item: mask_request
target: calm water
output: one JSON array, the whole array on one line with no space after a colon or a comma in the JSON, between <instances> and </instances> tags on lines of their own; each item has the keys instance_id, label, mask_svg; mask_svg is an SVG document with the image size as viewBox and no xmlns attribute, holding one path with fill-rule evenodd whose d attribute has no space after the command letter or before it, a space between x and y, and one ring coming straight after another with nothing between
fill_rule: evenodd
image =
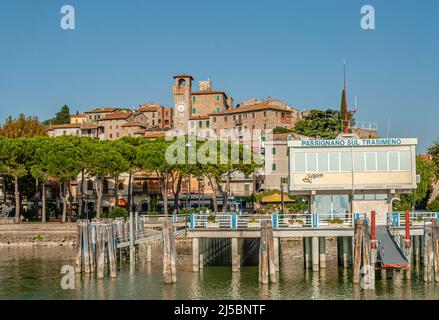
<instances>
[{"instance_id":1,"label":"calm water","mask_svg":"<svg viewBox=\"0 0 439 320\"><path fill-rule=\"evenodd\" d=\"M258 267L242 267L240 273L231 273L231 267L207 267L199 273L192 273L191 268L191 249L178 249L178 283L174 285L164 285L162 281L161 261L157 259L151 263L140 262L133 268L123 262L119 267L118 278L98 280L91 276L76 276L76 288L72 290L63 290L60 286L61 275L60 270L63 265L74 265L75 249L62 247L46 248L0 248L0 299L173 299L439 299L439 284L423 284L421 271L414 269L411 281L406 281L402 272L395 272L392 279L387 279L385 272L377 272L376 291L365 291L352 284L352 271L337 267L334 244L329 245L328 266L324 272L314 273L304 270L300 242L282 243L282 251L281 269L278 283L267 286L258 285ZM157 252L152 256L159 257L161 252Z\"/></svg>"}]
</instances>

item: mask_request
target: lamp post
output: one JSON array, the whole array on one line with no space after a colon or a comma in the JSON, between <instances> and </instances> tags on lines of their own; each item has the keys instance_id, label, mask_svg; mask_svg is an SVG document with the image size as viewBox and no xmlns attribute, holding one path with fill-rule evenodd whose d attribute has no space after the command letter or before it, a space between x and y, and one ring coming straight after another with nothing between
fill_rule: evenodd
<instances>
[{"instance_id":1,"label":"lamp post","mask_svg":"<svg viewBox=\"0 0 439 320\"><path fill-rule=\"evenodd\" d=\"M283 179L281 179L281 186L280 184L281 192L281 214L284 214L284 186Z\"/></svg>"}]
</instances>

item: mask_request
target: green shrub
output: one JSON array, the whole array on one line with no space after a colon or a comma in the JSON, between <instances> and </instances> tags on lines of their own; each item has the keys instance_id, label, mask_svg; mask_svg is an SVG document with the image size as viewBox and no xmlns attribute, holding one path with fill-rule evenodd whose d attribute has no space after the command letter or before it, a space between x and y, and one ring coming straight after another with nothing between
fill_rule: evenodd
<instances>
[{"instance_id":1,"label":"green shrub","mask_svg":"<svg viewBox=\"0 0 439 320\"><path fill-rule=\"evenodd\" d=\"M208 222L210 222L215 223L216 221L216 216L212 214L208 216Z\"/></svg>"},{"instance_id":2,"label":"green shrub","mask_svg":"<svg viewBox=\"0 0 439 320\"><path fill-rule=\"evenodd\" d=\"M343 224L343 220L339 218L335 218L333 219L328 219L328 221L327 219L328 223L335 224Z\"/></svg>"},{"instance_id":3,"label":"green shrub","mask_svg":"<svg viewBox=\"0 0 439 320\"><path fill-rule=\"evenodd\" d=\"M128 211L124 208L120 207L116 207L108 214L108 218L113 219L119 217L127 218L128 216Z\"/></svg>"},{"instance_id":4,"label":"green shrub","mask_svg":"<svg viewBox=\"0 0 439 320\"><path fill-rule=\"evenodd\" d=\"M439 212L439 196L437 197L436 198L436 199L429 204L428 203L427 210L430 211L435 212Z\"/></svg>"}]
</instances>

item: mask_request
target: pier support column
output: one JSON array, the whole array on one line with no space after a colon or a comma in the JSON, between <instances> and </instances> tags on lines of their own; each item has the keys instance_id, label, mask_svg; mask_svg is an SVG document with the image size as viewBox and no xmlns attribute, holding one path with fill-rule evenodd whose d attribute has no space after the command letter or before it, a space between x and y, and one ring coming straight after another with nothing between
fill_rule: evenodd
<instances>
[{"instance_id":1,"label":"pier support column","mask_svg":"<svg viewBox=\"0 0 439 320\"><path fill-rule=\"evenodd\" d=\"M192 248L193 254L192 252L193 258L193 272L198 272L199 270L199 238L193 238L192 241Z\"/></svg>"},{"instance_id":2,"label":"pier support column","mask_svg":"<svg viewBox=\"0 0 439 320\"><path fill-rule=\"evenodd\" d=\"M311 266L310 258L311 246L311 238L309 237L305 237L303 238L304 246L304 264L305 268L310 268Z\"/></svg>"},{"instance_id":3,"label":"pier support column","mask_svg":"<svg viewBox=\"0 0 439 320\"><path fill-rule=\"evenodd\" d=\"M319 238L315 236L313 237L312 238L312 268L313 272L318 272L319 270Z\"/></svg>"},{"instance_id":4,"label":"pier support column","mask_svg":"<svg viewBox=\"0 0 439 320\"><path fill-rule=\"evenodd\" d=\"M421 236L423 235L419 236L419 243L420 257L420 261L423 265L424 264L425 250L424 251L425 243L425 236Z\"/></svg>"},{"instance_id":5,"label":"pier support column","mask_svg":"<svg viewBox=\"0 0 439 320\"><path fill-rule=\"evenodd\" d=\"M232 272L238 272L239 270L239 263L240 265L239 257L238 242L238 238L233 238L231 239L232 253Z\"/></svg>"},{"instance_id":6,"label":"pier support column","mask_svg":"<svg viewBox=\"0 0 439 320\"><path fill-rule=\"evenodd\" d=\"M324 269L325 267L326 269L326 238L324 237L320 237L319 240L319 248L320 268Z\"/></svg>"},{"instance_id":7,"label":"pier support column","mask_svg":"<svg viewBox=\"0 0 439 320\"><path fill-rule=\"evenodd\" d=\"M348 268L349 266L349 248L348 237L343 237L342 240L342 247L343 257L342 255L343 266L344 268Z\"/></svg>"},{"instance_id":8,"label":"pier support column","mask_svg":"<svg viewBox=\"0 0 439 320\"><path fill-rule=\"evenodd\" d=\"M200 270L203 269L204 269L204 261L205 251L206 239L200 239L200 246L201 248L199 258L199 266Z\"/></svg>"},{"instance_id":9,"label":"pier support column","mask_svg":"<svg viewBox=\"0 0 439 320\"><path fill-rule=\"evenodd\" d=\"M152 260L152 247L150 243L148 242L146 245L146 260L147 262L151 262Z\"/></svg>"},{"instance_id":10,"label":"pier support column","mask_svg":"<svg viewBox=\"0 0 439 320\"><path fill-rule=\"evenodd\" d=\"M273 238L274 251L275 269L277 271L281 270L280 269L280 239L278 238Z\"/></svg>"}]
</instances>

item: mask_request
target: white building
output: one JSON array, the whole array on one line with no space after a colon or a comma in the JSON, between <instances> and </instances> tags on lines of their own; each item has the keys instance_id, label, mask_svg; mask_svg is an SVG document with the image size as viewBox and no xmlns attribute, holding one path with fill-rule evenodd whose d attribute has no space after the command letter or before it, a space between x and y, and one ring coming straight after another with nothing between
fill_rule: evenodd
<instances>
[{"instance_id":1,"label":"white building","mask_svg":"<svg viewBox=\"0 0 439 320\"><path fill-rule=\"evenodd\" d=\"M401 193L409 193L417 187L416 166L416 147L417 139L402 139L398 138L376 139L359 139L353 135L341 135L337 140L312 140L288 141L289 155L289 184L288 189L291 194L306 196L310 197L310 211L317 213L349 214L354 213L368 213L372 210L377 211L377 223L385 223L387 212L391 212L393 200L397 199Z\"/></svg>"}]
</instances>

